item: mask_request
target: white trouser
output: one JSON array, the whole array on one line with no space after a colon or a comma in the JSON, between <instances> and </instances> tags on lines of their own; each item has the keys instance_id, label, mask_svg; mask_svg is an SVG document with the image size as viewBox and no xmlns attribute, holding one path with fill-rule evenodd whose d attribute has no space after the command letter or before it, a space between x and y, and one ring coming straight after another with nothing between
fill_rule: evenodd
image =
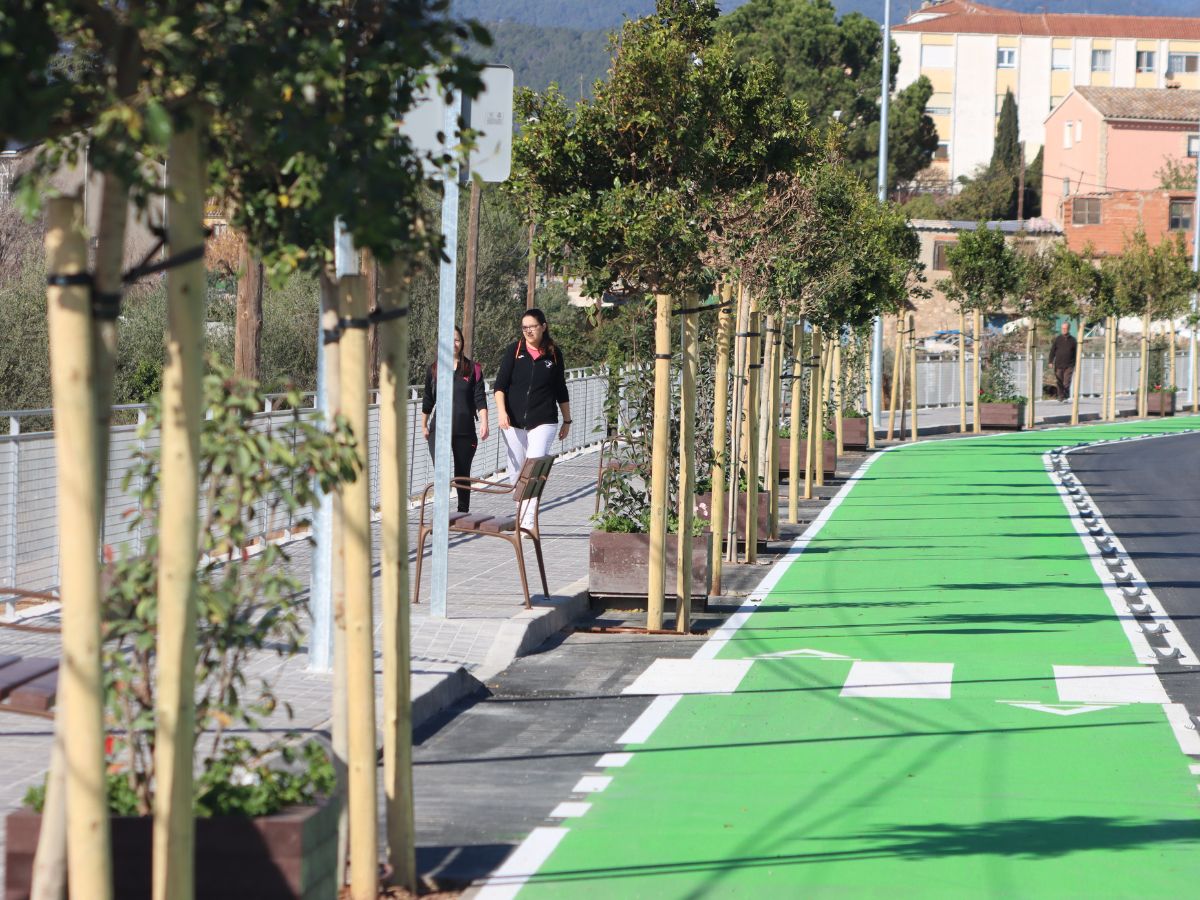
<instances>
[{"instance_id":1,"label":"white trouser","mask_svg":"<svg viewBox=\"0 0 1200 900\"><path fill-rule=\"evenodd\" d=\"M515 484L527 458L536 458L549 455L560 426L556 424L543 424L527 430L514 427L500 430L506 443L509 482ZM537 500L526 505L522 524L528 527L532 526Z\"/></svg>"}]
</instances>

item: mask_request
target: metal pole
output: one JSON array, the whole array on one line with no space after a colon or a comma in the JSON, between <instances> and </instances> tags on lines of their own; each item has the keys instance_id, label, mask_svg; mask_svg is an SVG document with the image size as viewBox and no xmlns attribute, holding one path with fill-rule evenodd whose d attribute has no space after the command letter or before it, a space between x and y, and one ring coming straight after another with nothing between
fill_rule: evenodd
<instances>
[{"instance_id":1,"label":"metal pole","mask_svg":"<svg viewBox=\"0 0 1200 900\"><path fill-rule=\"evenodd\" d=\"M1197 391L1197 335L1198 323L1193 321L1191 330L1190 347L1190 364L1189 391L1194 412L1200 411L1200 395ZM1195 203L1192 221L1193 237L1193 272L1200 272L1200 155L1197 159L1197 178ZM1200 290L1193 292L1192 305L1193 320L1200 312Z\"/></svg>"},{"instance_id":2,"label":"metal pole","mask_svg":"<svg viewBox=\"0 0 1200 900\"><path fill-rule=\"evenodd\" d=\"M890 88L890 0L884 0L883 58L881 80L881 104L878 179L878 198L880 203L886 202L888 187L888 131ZM871 395L870 402L871 428L875 428L881 417L882 409L883 323L882 316L876 315L873 325L873 336L871 360Z\"/></svg>"},{"instance_id":3,"label":"metal pole","mask_svg":"<svg viewBox=\"0 0 1200 900\"><path fill-rule=\"evenodd\" d=\"M446 618L447 569L450 484L452 473L450 453L452 420L451 409L453 393L453 343L456 306L456 271L459 193L457 171L443 177L442 233L444 252L439 272L438 343L436 395L441 404L440 415L435 416L434 489L434 511L432 539L430 610L432 617ZM460 100L456 91L453 103L446 108L444 127L446 152L450 152L456 131Z\"/></svg>"}]
</instances>

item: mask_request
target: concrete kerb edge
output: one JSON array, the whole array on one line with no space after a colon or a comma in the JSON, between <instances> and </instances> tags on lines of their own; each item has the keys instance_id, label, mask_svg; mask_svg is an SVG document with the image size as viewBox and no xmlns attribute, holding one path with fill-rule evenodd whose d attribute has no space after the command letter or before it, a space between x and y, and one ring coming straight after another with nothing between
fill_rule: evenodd
<instances>
[{"instance_id":1,"label":"concrete kerb edge","mask_svg":"<svg viewBox=\"0 0 1200 900\"><path fill-rule=\"evenodd\" d=\"M541 601L531 609L523 609L501 625L483 662L473 669L463 666L458 666L436 678L431 686L412 698L412 720L414 728L422 725L460 700L485 689L487 682L509 666L517 659L534 651L550 637L587 613L589 609L587 579L583 578L569 585L562 594L552 596Z\"/></svg>"}]
</instances>

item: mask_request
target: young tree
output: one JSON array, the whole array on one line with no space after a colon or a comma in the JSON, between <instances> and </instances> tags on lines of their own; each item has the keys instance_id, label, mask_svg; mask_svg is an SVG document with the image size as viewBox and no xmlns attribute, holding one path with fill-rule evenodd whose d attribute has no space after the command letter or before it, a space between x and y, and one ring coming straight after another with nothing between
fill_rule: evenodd
<instances>
[{"instance_id":1,"label":"young tree","mask_svg":"<svg viewBox=\"0 0 1200 900\"><path fill-rule=\"evenodd\" d=\"M673 297L687 307L712 281L704 263L714 231L720 228L716 201L745 189L768 173L793 168L810 152L807 120L801 108L782 95L772 66L761 63L737 64L729 40L716 35L717 10L713 0L658 0L655 15L627 22L613 44L614 56L609 81L598 86L595 100L571 107L554 87L541 96L524 91L518 99L519 115L527 124L514 150L514 187L539 222L537 247L552 263L581 273L588 293L597 295L612 288L657 295L656 377L653 466L651 481L651 573L648 591L648 627L661 628L665 582L661 562L666 530L670 333L667 326ZM690 535L680 534L680 553L686 553Z\"/></svg>"},{"instance_id":2,"label":"young tree","mask_svg":"<svg viewBox=\"0 0 1200 900\"><path fill-rule=\"evenodd\" d=\"M1000 309L1013 294L1018 282L1015 254L1001 231L990 227L982 220L974 230L961 231L955 244L946 252L951 278L941 282L959 297L962 307L973 312L975 341L974 367L975 371L973 404L974 432L981 432L979 404L983 320L987 312Z\"/></svg>"}]
</instances>

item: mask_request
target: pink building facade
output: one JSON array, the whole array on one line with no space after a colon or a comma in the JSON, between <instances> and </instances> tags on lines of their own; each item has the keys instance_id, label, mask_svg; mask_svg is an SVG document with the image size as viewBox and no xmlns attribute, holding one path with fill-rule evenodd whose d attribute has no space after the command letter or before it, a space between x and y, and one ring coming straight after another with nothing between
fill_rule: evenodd
<instances>
[{"instance_id":1,"label":"pink building facade","mask_svg":"<svg viewBox=\"0 0 1200 900\"><path fill-rule=\"evenodd\" d=\"M1194 182L1196 158L1200 153L1200 92L1172 89L1146 89L1078 87L1047 117L1043 180L1042 215L1061 225L1066 221L1066 204L1079 196L1162 190L1164 176L1169 169L1189 171Z\"/></svg>"}]
</instances>

